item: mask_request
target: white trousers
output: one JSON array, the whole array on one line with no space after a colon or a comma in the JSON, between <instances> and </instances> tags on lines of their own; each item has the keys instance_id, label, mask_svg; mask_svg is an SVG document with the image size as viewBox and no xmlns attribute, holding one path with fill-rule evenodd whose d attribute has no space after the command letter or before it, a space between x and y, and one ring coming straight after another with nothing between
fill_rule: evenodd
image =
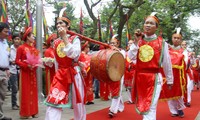
<instances>
[{"instance_id":1,"label":"white trousers","mask_svg":"<svg viewBox=\"0 0 200 120\"><path fill-rule=\"evenodd\" d=\"M72 98L73 100L72 101L74 112L74 120L86 120L86 111L84 101L84 84L82 80L82 79L76 80L77 89L78 88L81 95L82 101L82 102L77 104L76 102L76 98L75 94L76 96L75 90L73 85L72 91L73 89ZM75 76L75 79L77 79L79 78L77 77L81 77L79 73L78 75L80 76Z\"/></svg>"},{"instance_id":2,"label":"white trousers","mask_svg":"<svg viewBox=\"0 0 200 120\"><path fill-rule=\"evenodd\" d=\"M190 103L191 103L191 94L193 89L194 83L193 85L193 80L190 80L189 76L187 74L187 102Z\"/></svg>"},{"instance_id":3,"label":"white trousers","mask_svg":"<svg viewBox=\"0 0 200 120\"><path fill-rule=\"evenodd\" d=\"M172 114L178 114L178 110L182 110L185 109L184 100L183 102L183 97L178 98L180 99L173 100L169 100L168 103L169 109Z\"/></svg>"},{"instance_id":4,"label":"white trousers","mask_svg":"<svg viewBox=\"0 0 200 120\"><path fill-rule=\"evenodd\" d=\"M152 103L150 107L150 109L148 113L149 114L143 115L143 120L156 120L156 111L159 98L162 86L161 83L158 83L156 87L155 85L156 88L154 89L156 89L154 98Z\"/></svg>"},{"instance_id":5,"label":"white trousers","mask_svg":"<svg viewBox=\"0 0 200 120\"><path fill-rule=\"evenodd\" d=\"M132 95L131 94L132 88L127 88L127 91L128 101L132 103L133 102L132 99Z\"/></svg>"},{"instance_id":6,"label":"white trousers","mask_svg":"<svg viewBox=\"0 0 200 120\"><path fill-rule=\"evenodd\" d=\"M120 82L120 86L119 97L117 98L112 98L111 103L111 105L109 109L110 111L116 114L119 110L121 113L124 109L124 105L122 97L122 88L124 80L124 76L123 76Z\"/></svg>"},{"instance_id":7,"label":"white trousers","mask_svg":"<svg viewBox=\"0 0 200 120\"><path fill-rule=\"evenodd\" d=\"M46 112L45 120L61 120L62 110L62 109L55 108L50 106L48 106Z\"/></svg>"},{"instance_id":8,"label":"white trousers","mask_svg":"<svg viewBox=\"0 0 200 120\"><path fill-rule=\"evenodd\" d=\"M74 84L72 84L72 101L74 112L74 120L86 120L86 111L84 103L84 84L81 78L81 75L80 74L76 74L75 76L75 80L77 87L79 90L82 100L82 102L77 104L76 101L76 95L74 87ZM62 110L63 109L56 108L49 106L48 105L46 112L45 120L61 120Z\"/></svg>"}]
</instances>

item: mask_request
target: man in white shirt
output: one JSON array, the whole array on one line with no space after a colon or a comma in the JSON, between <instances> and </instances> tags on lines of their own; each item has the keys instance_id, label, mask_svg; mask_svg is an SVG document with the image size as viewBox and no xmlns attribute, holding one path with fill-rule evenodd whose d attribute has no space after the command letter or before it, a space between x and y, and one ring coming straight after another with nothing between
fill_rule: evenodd
<instances>
[{"instance_id":1,"label":"man in white shirt","mask_svg":"<svg viewBox=\"0 0 200 120\"><path fill-rule=\"evenodd\" d=\"M8 37L9 27L6 23L0 22L0 57L1 55L0 64L0 119L3 120L11 120L13 119L5 116L4 116L2 108L3 103L5 99L5 97L7 90L8 80L10 75L9 70L9 48L6 38Z\"/></svg>"}]
</instances>

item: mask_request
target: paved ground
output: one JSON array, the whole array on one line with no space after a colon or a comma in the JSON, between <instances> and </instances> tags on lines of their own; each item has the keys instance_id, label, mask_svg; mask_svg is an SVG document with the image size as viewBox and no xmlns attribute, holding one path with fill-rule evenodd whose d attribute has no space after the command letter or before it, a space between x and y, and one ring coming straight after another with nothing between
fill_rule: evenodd
<instances>
[{"instance_id":1,"label":"paved ground","mask_svg":"<svg viewBox=\"0 0 200 120\"><path fill-rule=\"evenodd\" d=\"M19 110L12 110L11 107L11 96L7 96L3 106L3 109L6 116L12 117L13 120L22 120L19 117ZM86 109L87 113L90 113L95 111L100 110L104 108L109 107L111 101L110 100L108 101L103 101L99 99L95 99L93 105L86 105ZM33 120L44 120L45 117L46 107L42 102L39 102L39 117L37 118L30 118ZM73 109L65 109L63 110L62 119L60 120L69 120L74 117L73 113ZM124 92L124 98L126 101L126 96Z\"/></svg>"},{"instance_id":2,"label":"paved ground","mask_svg":"<svg viewBox=\"0 0 200 120\"><path fill-rule=\"evenodd\" d=\"M22 120L19 117L19 110L12 110L11 107L11 99L10 97L12 96L7 96L4 104L3 107L4 112L6 116L8 116L12 117L13 120ZM90 113L95 111L100 110L104 108L109 107L110 103L110 99L109 101L103 101L99 99L96 99L94 100L95 104L91 105L86 105L87 114L88 113ZM39 117L37 118L32 118L32 120L44 120L46 110L46 106L41 102L39 102ZM63 110L62 119L60 120L71 120L69 119L73 118L73 110L71 109L65 109ZM123 96L124 100L127 100L127 95L123 89ZM199 113L196 118L195 120L200 120L200 113Z\"/></svg>"},{"instance_id":3,"label":"paved ground","mask_svg":"<svg viewBox=\"0 0 200 120\"><path fill-rule=\"evenodd\" d=\"M196 118L195 120L200 120L200 111Z\"/></svg>"}]
</instances>

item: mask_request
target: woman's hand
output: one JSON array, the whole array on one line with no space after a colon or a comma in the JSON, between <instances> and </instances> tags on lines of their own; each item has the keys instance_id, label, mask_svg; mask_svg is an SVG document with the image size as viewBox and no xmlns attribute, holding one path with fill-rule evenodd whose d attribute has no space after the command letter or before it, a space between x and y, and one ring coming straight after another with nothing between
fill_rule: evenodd
<instances>
[{"instance_id":1,"label":"woman's hand","mask_svg":"<svg viewBox=\"0 0 200 120\"><path fill-rule=\"evenodd\" d=\"M28 68L31 70L32 70L36 67L35 66L28 64Z\"/></svg>"}]
</instances>

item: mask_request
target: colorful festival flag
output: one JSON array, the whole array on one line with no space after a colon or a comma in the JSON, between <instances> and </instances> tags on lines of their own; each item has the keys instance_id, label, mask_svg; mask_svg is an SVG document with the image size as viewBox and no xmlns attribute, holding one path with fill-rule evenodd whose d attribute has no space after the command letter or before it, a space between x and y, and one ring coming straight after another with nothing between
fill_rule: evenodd
<instances>
[{"instance_id":1,"label":"colorful festival flag","mask_svg":"<svg viewBox=\"0 0 200 120\"><path fill-rule=\"evenodd\" d=\"M1 16L1 20L0 21L8 24L8 20L7 9L6 2L3 0L1 0L1 6L2 4L1 8L1 12L2 12ZM7 38L7 40L11 41L12 39L11 31L9 31L9 33L7 34L9 34Z\"/></svg>"},{"instance_id":2,"label":"colorful festival flag","mask_svg":"<svg viewBox=\"0 0 200 120\"><path fill-rule=\"evenodd\" d=\"M48 27L46 19L44 12L43 10L43 27L44 33L45 41L48 39L49 35L48 31Z\"/></svg>"},{"instance_id":3,"label":"colorful festival flag","mask_svg":"<svg viewBox=\"0 0 200 120\"><path fill-rule=\"evenodd\" d=\"M127 28L126 35L126 47L128 45L128 41L132 38L131 37L129 33L129 29L128 18L128 14L126 20L127 20L126 23L127 26L125 27Z\"/></svg>"},{"instance_id":4,"label":"colorful festival flag","mask_svg":"<svg viewBox=\"0 0 200 120\"><path fill-rule=\"evenodd\" d=\"M32 16L30 12L29 0L26 0L26 7L25 20L26 26L25 24L26 29L28 27L33 27L33 21Z\"/></svg>"},{"instance_id":5,"label":"colorful festival flag","mask_svg":"<svg viewBox=\"0 0 200 120\"><path fill-rule=\"evenodd\" d=\"M1 8L2 8L1 22L9 23L8 22L7 9L6 5L4 0L1 0L2 4L1 2L2 6Z\"/></svg>"}]
</instances>

